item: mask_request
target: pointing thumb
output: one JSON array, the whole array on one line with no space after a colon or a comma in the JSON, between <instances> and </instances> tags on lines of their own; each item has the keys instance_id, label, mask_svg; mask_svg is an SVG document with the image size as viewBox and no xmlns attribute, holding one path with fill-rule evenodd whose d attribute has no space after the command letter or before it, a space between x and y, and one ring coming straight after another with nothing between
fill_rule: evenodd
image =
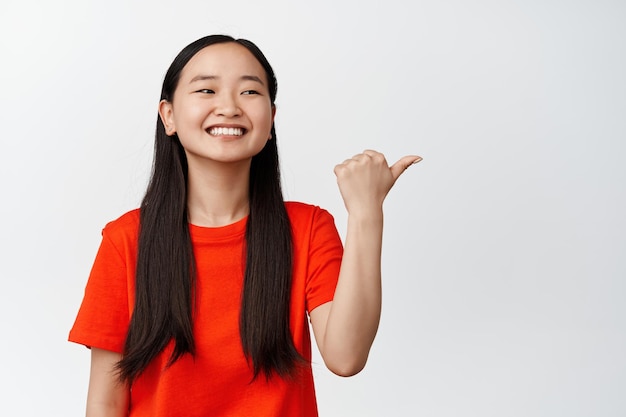
<instances>
[{"instance_id":1,"label":"pointing thumb","mask_svg":"<svg viewBox=\"0 0 626 417\"><path fill-rule=\"evenodd\" d=\"M394 181L398 179L398 178L408 167L421 161L423 159L419 156L413 155L403 157L390 167L390 168Z\"/></svg>"}]
</instances>

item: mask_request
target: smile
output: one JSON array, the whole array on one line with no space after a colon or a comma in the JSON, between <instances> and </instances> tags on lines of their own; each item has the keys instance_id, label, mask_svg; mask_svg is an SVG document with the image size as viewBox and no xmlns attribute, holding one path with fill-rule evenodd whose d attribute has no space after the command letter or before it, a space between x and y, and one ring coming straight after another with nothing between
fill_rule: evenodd
<instances>
[{"instance_id":1,"label":"smile","mask_svg":"<svg viewBox=\"0 0 626 417\"><path fill-rule=\"evenodd\" d=\"M208 133L213 136L241 136L245 133L245 129L241 128L233 127L213 127L208 129Z\"/></svg>"}]
</instances>

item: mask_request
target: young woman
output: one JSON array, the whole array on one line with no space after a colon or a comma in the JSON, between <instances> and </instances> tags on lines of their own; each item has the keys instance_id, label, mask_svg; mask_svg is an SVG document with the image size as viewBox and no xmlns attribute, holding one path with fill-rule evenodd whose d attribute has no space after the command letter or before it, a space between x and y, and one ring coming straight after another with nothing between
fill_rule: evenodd
<instances>
[{"instance_id":1,"label":"young woman","mask_svg":"<svg viewBox=\"0 0 626 417\"><path fill-rule=\"evenodd\" d=\"M367 150L335 167L337 181L348 212L348 227L344 249L329 213L319 207L282 200L274 121L277 84L272 68L259 49L250 41L215 34L198 40L183 49L166 72L157 119L154 167L142 206L107 224L69 340L91 347L91 368L87 404L87 416L318 416L311 369L311 348L308 319L326 366L337 375L348 376L358 373L364 366L378 326L381 306L380 264L384 198L400 174L421 157L408 155L390 167L381 153Z\"/></svg>"}]
</instances>

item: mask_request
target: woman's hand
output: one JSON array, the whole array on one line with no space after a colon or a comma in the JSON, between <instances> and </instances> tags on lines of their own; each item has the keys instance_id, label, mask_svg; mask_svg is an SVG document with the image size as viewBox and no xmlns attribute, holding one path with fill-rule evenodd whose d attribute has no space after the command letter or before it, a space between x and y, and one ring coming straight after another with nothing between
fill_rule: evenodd
<instances>
[{"instance_id":1,"label":"woman's hand","mask_svg":"<svg viewBox=\"0 0 626 417\"><path fill-rule=\"evenodd\" d=\"M414 155L405 156L390 167L383 154L372 150L365 150L364 152L353 157L336 166L334 170L344 203L349 214L356 214L373 210L380 210L386 196L399 177L409 166L420 161L421 157Z\"/></svg>"}]
</instances>

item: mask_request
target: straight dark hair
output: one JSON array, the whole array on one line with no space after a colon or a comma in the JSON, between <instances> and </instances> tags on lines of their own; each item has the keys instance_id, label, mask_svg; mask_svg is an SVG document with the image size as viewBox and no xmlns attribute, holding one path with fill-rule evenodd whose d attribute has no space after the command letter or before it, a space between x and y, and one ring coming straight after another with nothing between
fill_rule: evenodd
<instances>
[{"instance_id":1,"label":"straight dark hair","mask_svg":"<svg viewBox=\"0 0 626 417\"><path fill-rule=\"evenodd\" d=\"M168 137L161 119L157 116L154 159L151 178L141 205L136 272L136 290L135 303L121 361L117 365L121 381L131 383L142 373L153 359L173 340L174 348L168 362L168 367L186 354L195 355L195 345L192 327L195 303L196 268L189 228L187 206L187 185L188 167L185 152L176 134ZM249 208L245 238L245 260L244 287L241 300L240 335L243 351L251 365L254 380L262 373L268 378L276 374L282 377L291 377L303 360L295 347L290 333L289 319L292 267L292 244L291 227L282 196L275 126L271 126L271 138L259 154L252 158L250 173ZM174 60L165 75L160 99L172 101L182 70L192 57L201 50L213 44L235 42L247 48L261 64L266 72L271 103L275 103L277 84L273 69L259 48L250 41L223 35L213 35L199 39L183 49Z\"/></svg>"}]
</instances>

